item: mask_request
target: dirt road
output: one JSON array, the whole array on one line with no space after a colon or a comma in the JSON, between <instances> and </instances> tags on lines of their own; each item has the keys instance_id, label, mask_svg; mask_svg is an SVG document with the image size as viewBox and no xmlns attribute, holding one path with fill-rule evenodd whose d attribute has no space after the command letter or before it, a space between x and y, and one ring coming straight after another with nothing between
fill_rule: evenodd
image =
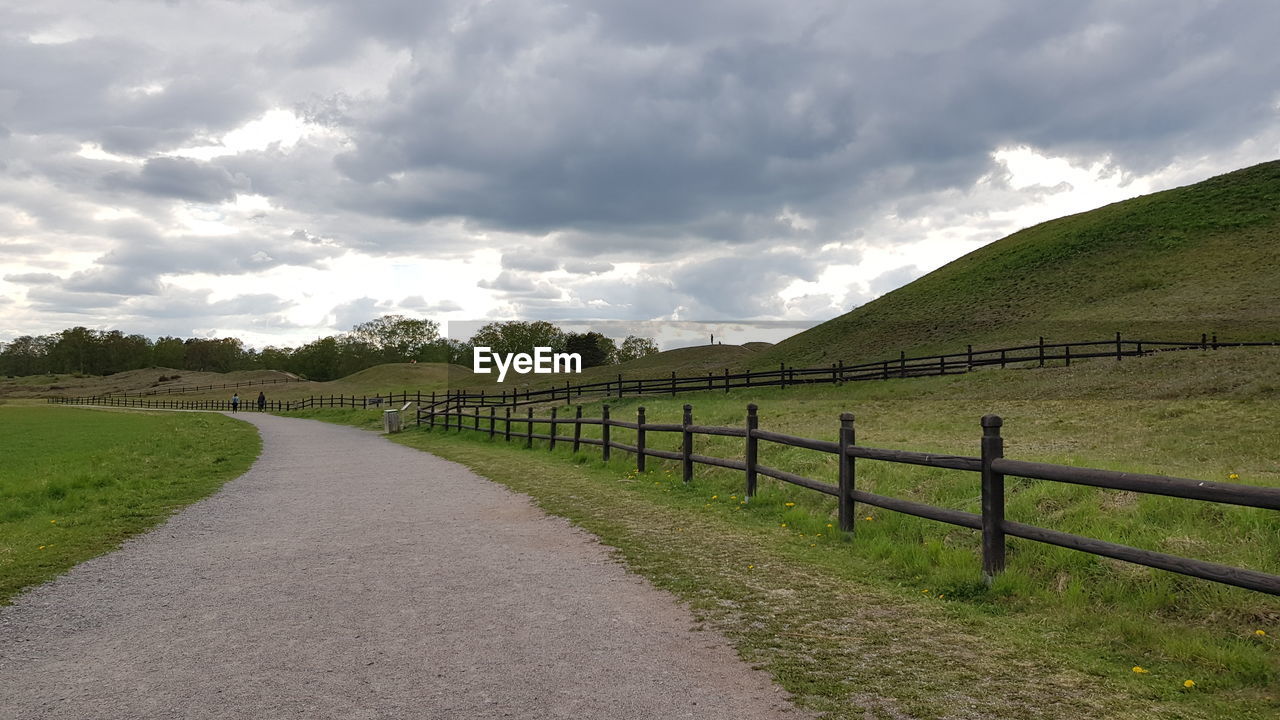
<instances>
[{"instance_id":1,"label":"dirt road","mask_svg":"<svg viewBox=\"0 0 1280 720\"><path fill-rule=\"evenodd\" d=\"M18 597L14 605L0 610L0 718L738 718L799 718L767 675L745 667L719 635L691 630L692 616L670 596L625 571L593 537L537 510L525 499L461 467L359 430L310 421L240 413L263 433L264 453L248 473L120 550L80 565L62 578Z\"/></svg>"}]
</instances>

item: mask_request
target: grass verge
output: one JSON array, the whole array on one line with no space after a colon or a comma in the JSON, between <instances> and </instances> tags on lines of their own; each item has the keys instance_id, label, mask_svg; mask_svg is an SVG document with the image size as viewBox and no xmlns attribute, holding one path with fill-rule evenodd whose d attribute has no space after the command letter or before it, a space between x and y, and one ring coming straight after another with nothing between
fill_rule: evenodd
<instances>
[{"instance_id":1,"label":"grass verge","mask_svg":"<svg viewBox=\"0 0 1280 720\"><path fill-rule=\"evenodd\" d=\"M245 472L260 452L261 441L253 427L216 414L112 412L43 406L28 407L0 406L0 438L4 439L3 461L0 465L0 603L6 604L23 588L45 582L82 561L117 548L124 539L155 526L174 511L212 493L225 482Z\"/></svg>"}]
</instances>

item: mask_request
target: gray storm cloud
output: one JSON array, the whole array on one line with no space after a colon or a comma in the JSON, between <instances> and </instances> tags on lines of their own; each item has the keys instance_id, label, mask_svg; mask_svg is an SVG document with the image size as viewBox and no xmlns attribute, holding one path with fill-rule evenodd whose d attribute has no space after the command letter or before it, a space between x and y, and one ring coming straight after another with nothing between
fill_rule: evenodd
<instances>
[{"instance_id":1,"label":"gray storm cloud","mask_svg":"<svg viewBox=\"0 0 1280 720\"><path fill-rule=\"evenodd\" d=\"M820 248L856 237L875 218L939 213L935 192L969 193L979 178L1000 177L992 152L1022 144L1059 157L1105 160L1128 173L1154 172L1181 158L1210 157L1276 130L1280 57L1273 49L1280 7L1267 4L1172 4L1150 0L1127 3L699 2L679 6L610 1L288 2L265 6L211 2L102 4L52 0L41 5L0 7L0 248L29 262L7 275L33 278L71 249L97 257L94 267L34 281L12 280L40 312L115 307L122 293L163 301L172 290L162 279L184 274L249 275L280 266L317 267L345 252L452 259L483 246L502 253L501 269L479 285L527 316L599 311L645 317L691 312L753 317L778 311L778 293L797 280L813 280L832 256ZM272 108L287 108L324 131L298 141L200 159L172 155L182 148L206 146ZM198 238L177 219L193 208L220 208L235 232ZM149 232L116 233L100 208L131 212ZM270 209L241 217L225 207L249 193L269 200ZM914 274L900 268L873 281L875 293ZM402 306L383 297L330 316ZM792 305L830 313L833 300L814 295ZM629 281L601 277L624 263L641 266ZM77 154L86 144L117 155L114 159ZM193 317L200 296L182 296L179 304ZM440 312L444 301L419 299L415 306ZM206 302L205 315L239 309Z\"/></svg>"}]
</instances>

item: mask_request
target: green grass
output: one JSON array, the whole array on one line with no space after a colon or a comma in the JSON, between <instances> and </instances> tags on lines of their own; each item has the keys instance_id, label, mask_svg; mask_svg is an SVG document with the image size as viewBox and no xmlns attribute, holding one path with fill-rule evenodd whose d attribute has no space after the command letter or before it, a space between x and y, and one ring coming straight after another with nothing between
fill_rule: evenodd
<instances>
[{"instance_id":1,"label":"green grass","mask_svg":"<svg viewBox=\"0 0 1280 720\"><path fill-rule=\"evenodd\" d=\"M688 599L716 626L733 636L746 657L765 664L810 706L845 713L853 686L891 697L925 718L946 715L938 693L997 717L1274 717L1280 706L1275 690L1280 678L1280 601L1269 596L1012 538L1009 570L990 590L981 583L977 533L862 505L852 542L826 526L835 522L833 499L766 479L753 503L742 505L742 473L698 466L693 484L681 484L677 464L650 459L650 474L636 475L633 458L619 451L607 466L590 447L580 457L519 450L468 432L454 437L414 430L397 439L469 464L488 476L529 494L620 548L634 569ZM611 402L614 418L631 419L642 403L651 422L678 422L682 404L691 403L699 424L741 425L746 402L759 403L762 428L834 440L840 411L855 411L861 445L976 455L982 413L1002 414L1009 457L1227 481L1280 487L1273 428L1280 425L1280 368L1275 350L1226 350L1078 364L1067 368L984 371L962 376L728 394L710 393ZM1010 519L1167 552L1280 574L1280 518L1273 512L1010 478L1008 512ZM873 492L976 512L979 494L976 474L859 460L858 483ZM762 443L761 462L820 479L835 480L834 457ZM695 453L740 458L742 440L697 438ZM650 433L650 446L677 450L677 435ZM614 428L614 439L633 443L633 433ZM744 573L749 563L768 574ZM990 681L996 689L975 698Z\"/></svg>"},{"instance_id":2,"label":"green grass","mask_svg":"<svg viewBox=\"0 0 1280 720\"><path fill-rule=\"evenodd\" d=\"M0 433L4 449L0 470L0 603L8 603L21 588L45 582L80 562L116 548L125 538L153 527L176 510L217 490L222 484L246 471L262 448L254 427L215 414L111 412L53 407L0 406Z\"/></svg>"},{"instance_id":3,"label":"green grass","mask_svg":"<svg viewBox=\"0 0 1280 720\"><path fill-rule=\"evenodd\" d=\"M886 359L905 349L911 355L962 351L968 342L981 349L1032 343L1041 335L1053 342L1103 340L1119 330L1132 339L1185 340L1216 331L1224 340L1280 340L1280 274L1273 270L1280 265L1280 161L1272 161L1188 186L1128 200L1027 228L973 252L897 290L758 353L747 363L756 368L775 368L780 361L798 367Z\"/></svg>"}]
</instances>

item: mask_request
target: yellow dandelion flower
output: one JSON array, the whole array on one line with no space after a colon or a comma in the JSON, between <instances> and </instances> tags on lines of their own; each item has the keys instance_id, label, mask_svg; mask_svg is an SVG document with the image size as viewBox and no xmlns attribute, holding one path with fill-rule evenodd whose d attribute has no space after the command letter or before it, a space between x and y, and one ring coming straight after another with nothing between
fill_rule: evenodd
<instances>
[{"instance_id":1,"label":"yellow dandelion flower","mask_svg":"<svg viewBox=\"0 0 1280 720\"><path fill-rule=\"evenodd\" d=\"M829 523L825 526L828 528L832 528L833 526L833 524Z\"/></svg>"},{"instance_id":2,"label":"yellow dandelion flower","mask_svg":"<svg viewBox=\"0 0 1280 720\"><path fill-rule=\"evenodd\" d=\"M749 565L748 564L747 569L750 569L748 570L754 569L755 566L753 565Z\"/></svg>"},{"instance_id":3,"label":"yellow dandelion flower","mask_svg":"<svg viewBox=\"0 0 1280 720\"><path fill-rule=\"evenodd\" d=\"M927 594L930 592L928 589L924 589L923 588L922 593Z\"/></svg>"},{"instance_id":4,"label":"yellow dandelion flower","mask_svg":"<svg viewBox=\"0 0 1280 720\"><path fill-rule=\"evenodd\" d=\"M816 532L815 537L821 537L822 535L822 533L817 533Z\"/></svg>"},{"instance_id":5,"label":"yellow dandelion flower","mask_svg":"<svg viewBox=\"0 0 1280 720\"><path fill-rule=\"evenodd\" d=\"M783 504L787 507L794 507L796 503L792 502L787 502Z\"/></svg>"},{"instance_id":6,"label":"yellow dandelion flower","mask_svg":"<svg viewBox=\"0 0 1280 720\"><path fill-rule=\"evenodd\" d=\"M730 498L733 499L737 499L737 496L735 495L731 495Z\"/></svg>"},{"instance_id":7,"label":"yellow dandelion flower","mask_svg":"<svg viewBox=\"0 0 1280 720\"><path fill-rule=\"evenodd\" d=\"M57 523L57 520L55 519L50 521L52 525Z\"/></svg>"},{"instance_id":8,"label":"yellow dandelion flower","mask_svg":"<svg viewBox=\"0 0 1280 720\"><path fill-rule=\"evenodd\" d=\"M816 547L816 544L810 544L810 547Z\"/></svg>"},{"instance_id":9,"label":"yellow dandelion flower","mask_svg":"<svg viewBox=\"0 0 1280 720\"><path fill-rule=\"evenodd\" d=\"M1254 634L1258 636L1266 636L1267 634L1264 630L1260 629L1254 631Z\"/></svg>"},{"instance_id":10,"label":"yellow dandelion flower","mask_svg":"<svg viewBox=\"0 0 1280 720\"><path fill-rule=\"evenodd\" d=\"M38 550L42 550L45 549L46 546L42 545L38 547Z\"/></svg>"},{"instance_id":11,"label":"yellow dandelion flower","mask_svg":"<svg viewBox=\"0 0 1280 720\"><path fill-rule=\"evenodd\" d=\"M1183 686L1186 688L1193 688L1196 684L1192 679L1188 679L1184 681Z\"/></svg>"},{"instance_id":12,"label":"yellow dandelion flower","mask_svg":"<svg viewBox=\"0 0 1280 720\"><path fill-rule=\"evenodd\" d=\"M1232 480L1236 480L1240 478L1238 474L1233 472L1228 475L1228 479Z\"/></svg>"},{"instance_id":13,"label":"yellow dandelion flower","mask_svg":"<svg viewBox=\"0 0 1280 720\"><path fill-rule=\"evenodd\" d=\"M718 499L718 495L712 495L710 499L714 500Z\"/></svg>"},{"instance_id":14,"label":"yellow dandelion flower","mask_svg":"<svg viewBox=\"0 0 1280 720\"><path fill-rule=\"evenodd\" d=\"M785 523L781 523L780 526L785 528L786 526L787 528L787 523L783 522Z\"/></svg>"},{"instance_id":15,"label":"yellow dandelion flower","mask_svg":"<svg viewBox=\"0 0 1280 720\"><path fill-rule=\"evenodd\" d=\"M1148 674L1149 672L1148 670L1140 666L1135 666L1132 668L1132 672L1138 674Z\"/></svg>"},{"instance_id":16,"label":"yellow dandelion flower","mask_svg":"<svg viewBox=\"0 0 1280 720\"><path fill-rule=\"evenodd\" d=\"M874 519L873 516L866 516L864 519L867 521L871 521Z\"/></svg>"}]
</instances>

